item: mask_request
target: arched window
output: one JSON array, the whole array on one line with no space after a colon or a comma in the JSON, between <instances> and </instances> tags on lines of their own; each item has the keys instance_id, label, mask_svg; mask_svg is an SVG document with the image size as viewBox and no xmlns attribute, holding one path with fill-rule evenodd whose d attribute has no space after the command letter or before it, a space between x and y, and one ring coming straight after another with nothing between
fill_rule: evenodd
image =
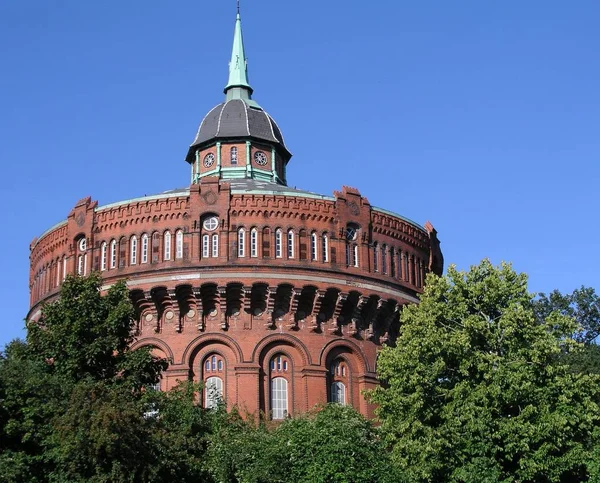
<instances>
[{"instance_id":1,"label":"arched window","mask_svg":"<svg viewBox=\"0 0 600 483\"><path fill-rule=\"evenodd\" d=\"M233 146L230 150L230 161L232 165L236 165L238 162L238 152L237 147Z\"/></svg>"},{"instance_id":2,"label":"arched window","mask_svg":"<svg viewBox=\"0 0 600 483\"><path fill-rule=\"evenodd\" d=\"M205 384L204 393L205 391L204 407L207 409L212 409L217 407L223 400L223 380L219 377L215 376L211 376L205 380Z\"/></svg>"},{"instance_id":3,"label":"arched window","mask_svg":"<svg viewBox=\"0 0 600 483\"><path fill-rule=\"evenodd\" d=\"M394 248L390 248L390 273L391 277L396 277L396 269L395 256L395 252Z\"/></svg>"},{"instance_id":4,"label":"arched window","mask_svg":"<svg viewBox=\"0 0 600 483\"><path fill-rule=\"evenodd\" d=\"M147 263L148 261L149 238L148 234L143 234L141 240L141 263Z\"/></svg>"},{"instance_id":5,"label":"arched window","mask_svg":"<svg viewBox=\"0 0 600 483\"><path fill-rule=\"evenodd\" d=\"M218 239L218 234L213 234L212 237L212 257L218 257L218 250L219 246Z\"/></svg>"},{"instance_id":6,"label":"arched window","mask_svg":"<svg viewBox=\"0 0 600 483\"><path fill-rule=\"evenodd\" d=\"M379 248L377 242L375 242L373 246L373 271L377 272L379 270L378 257L378 250Z\"/></svg>"},{"instance_id":7,"label":"arched window","mask_svg":"<svg viewBox=\"0 0 600 483\"><path fill-rule=\"evenodd\" d=\"M210 354L205 358L203 368L204 394L204 407L209 409L214 408L223 400L224 394L223 375L225 372L225 366L223 358L218 354Z\"/></svg>"},{"instance_id":8,"label":"arched window","mask_svg":"<svg viewBox=\"0 0 600 483\"><path fill-rule=\"evenodd\" d=\"M275 254L276 258L281 258L282 256L282 231L281 229L277 229L275 235Z\"/></svg>"},{"instance_id":9,"label":"arched window","mask_svg":"<svg viewBox=\"0 0 600 483\"><path fill-rule=\"evenodd\" d=\"M252 228L250 235L250 253L251 257L257 257L257 230L256 228Z\"/></svg>"},{"instance_id":10,"label":"arched window","mask_svg":"<svg viewBox=\"0 0 600 483\"><path fill-rule=\"evenodd\" d=\"M271 409L272 419L277 420L285 419L288 414L288 381L282 377L276 377L271 379L270 390L271 394L270 395Z\"/></svg>"},{"instance_id":11,"label":"arched window","mask_svg":"<svg viewBox=\"0 0 600 483\"><path fill-rule=\"evenodd\" d=\"M83 276L84 274L84 255L80 254L79 256L78 254L77 265L77 273L78 275ZM44 273L41 274L44 275Z\"/></svg>"},{"instance_id":12,"label":"arched window","mask_svg":"<svg viewBox=\"0 0 600 483\"><path fill-rule=\"evenodd\" d=\"M387 274L387 252L386 245L382 245L381 249L382 267L382 272L383 274Z\"/></svg>"},{"instance_id":13,"label":"arched window","mask_svg":"<svg viewBox=\"0 0 600 483\"><path fill-rule=\"evenodd\" d=\"M318 254L317 243L317 235L314 231L312 234L311 232L311 260L316 262Z\"/></svg>"},{"instance_id":14,"label":"arched window","mask_svg":"<svg viewBox=\"0 0 600 483\"><path fill-rule=\"evenodd\" d=\"M331 402L340 404L345 405L346 403L346 388L344 383L339 381L334 381L331 385Z\"/></svg>"},{"instance_id":15,"label":"arched window","mask_svg":"<svg viewBox=\"0 0 600 483\"><path fill-rule=\"evenodd\" d=\"M294 258L294 234L293 230L290 229L287 234L287 254L288 258Z\"/></svg>"},{"instance_id":16,"label":"arched window","mask_svg":"<svg viewBox=\"0 0 600 483\"><path fill-rule=\"evenodd\" d=\"M132 236L130 239L130 264L133 265L137 263L137 240L136 236Z\"/></svg>"},{"instance_id":17,"label":"arched window","mask_svg":"<svg viewBox=\"0 0 600 483\"><path fill-rule=\"evenodd\" d=\"M104 242L101 245L101 254L100 259L101 257L100 266L100 270L104 272L107 268L107 244L108 243ZM57 274L57 278L58 280L58 276Z\"/></svg>"},{"instance_id":18,"label":"arched window","mask_svg":"<svg viewBox=\"0 0 600 483\"><path fill-rule=\"evenodd\" d=\"M328 239L327 234L323 234L321 240L322 244L321 242L322 261L324 262L328 262L329 260L329 256Z\"/></svg>"},{"instance_id":19,"label":"arched window","mask_svg":"<svg viewBox=\"0 0 600 483\"><path fill-rule=\"evenodd\" d=\"M110 244L110 268L112 269L116 268L117 262L117 240L113 239Z\"/></svg>"},{"instance_id":20,"label":"arched window","mask_svg":"<svg viewBox=\"0 0 600 483\"><path fill-rule=\"evenodd\" d=\"M238 257L244 257L245 255L245 230L241 227L238 231Z\"/></svg>"},{"instance_id":21,"label":"arched window","mask_svg":"<svg viewBox=\"0 0 600 483\"><path fill-rule=\"evenodd\" d=\"M330 389L329 400L330 402L344 405L347 404L346 389L349 378L348 370L346 362L342 359L338 358L331 362L330 367Z\"/></svg>"},{"instance_id":22,"label":"arched window","mask_svg":"<svg viewBox=\"0 0 600 483\"><path fill-rule=\"evenodd\" d=\"M355 267L359 267L359 251L358 245L354 244L352 248L352 265Z\"/></svg>"},{"instance_id":23,"label":"arched window","mask_svg":"<svg viewBox=\"0 0 600 483\"><path fill-rule=\"evenodd\" d=\"M202 257L204 258L208 258L210 253L210 237L207 233L202 236Z\"/></svg>"},{"instance_id":24,"label":"arched window","mask_svg":"<svg viewBox=\"0 0 600 483\"><path fill-rule=\"evenodd\" d=\"M164 252L163 259L166 260L171 260L171 235L170 231L166 231L164 234Z\"/></svg>"},{"instance_id":25,"label":"arched window","mask_svg":"<svg viewBox=\"0 0 600 483\"><path fill-rule=\"evenodd\" d=\"M179 259L183 258L183 231L179 229L176 233L176 244L175 259Z\"/></svg>"}]
</instances>

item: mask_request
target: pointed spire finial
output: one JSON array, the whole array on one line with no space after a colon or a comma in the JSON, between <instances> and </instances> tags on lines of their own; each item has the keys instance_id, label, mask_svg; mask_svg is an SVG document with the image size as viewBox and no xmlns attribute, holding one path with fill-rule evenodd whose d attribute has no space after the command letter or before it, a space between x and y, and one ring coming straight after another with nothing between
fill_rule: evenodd
<instances>
[{"instance_id":1,"label":"pointed spire finial","mask_svg":"<svg viewBox=\"0 0 600 483\"><path fill-rule=\"evenodd\" d=\"M241 19L239 11L239 0L237 0L237 12L231 60L229 66L229 79L224 91L227 96L227 100L235 98L247 99L251 99L251 95L253 91L249 83L247 69L247 61L244 48L241 24Z\"/></svg>"}]
</instances>

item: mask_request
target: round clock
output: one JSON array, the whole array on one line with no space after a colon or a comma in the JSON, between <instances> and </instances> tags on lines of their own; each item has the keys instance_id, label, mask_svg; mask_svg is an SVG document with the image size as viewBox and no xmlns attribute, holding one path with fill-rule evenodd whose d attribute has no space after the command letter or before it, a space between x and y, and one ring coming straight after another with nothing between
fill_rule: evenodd
<instances>
[{"instance_id":1,"label":"round clock","mask_svg":"<svg viewBox=\"0 0 600 483\"><path fill-rule=\"evenodd\" d=\"M215 159L215 157L213 153L208 153L204 158L203 165L207 168L211 167L214 163Z\"/></svg>"},{"instance_id":2,"label":"round clock","mask_svg":"<svg viewBox=\"0 0 600 483\"><path fill-rule=\"evenodd\" d=\"M261 151L256 151L254 154L254 159L255 163L261 166L263 166L267 164L267 157L265 153Z\"/></svg>"}]
</instances>

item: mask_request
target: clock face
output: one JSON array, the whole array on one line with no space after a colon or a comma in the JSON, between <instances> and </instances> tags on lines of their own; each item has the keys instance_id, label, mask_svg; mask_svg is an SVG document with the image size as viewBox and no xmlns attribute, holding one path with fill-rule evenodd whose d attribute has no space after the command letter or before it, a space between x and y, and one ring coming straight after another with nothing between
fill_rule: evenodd
<instances>
[{"instance_id":1,"label":"clock face","mask_svg":"<svg viewBox=\"0 0 600 483\"><path fill-rule=\"evenodd\" d=\"M255 163L261 166L263 166L267 164L267 157L265 153L261 151L258 151L254 153L254 159Z\"/></svg>"},{"instance_id":2,"label":"clock face","mask_svg":"<svg viewBox=\"0 0 600 483\"><path fill-rule=\"evenodd\" d=\"M204 158L203 165L207 168L211 167L214 163L215 159L215 157L213 153L208 153Z\"/></svg>"}]
</instances>

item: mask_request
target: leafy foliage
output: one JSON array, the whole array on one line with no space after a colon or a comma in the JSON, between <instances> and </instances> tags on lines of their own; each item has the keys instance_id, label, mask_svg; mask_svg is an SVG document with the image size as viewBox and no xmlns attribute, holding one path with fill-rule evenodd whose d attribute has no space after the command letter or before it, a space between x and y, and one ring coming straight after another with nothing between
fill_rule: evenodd
<instances>
[{"instance_id":1,"label":"leafy foliage","mask_svg":"<svg viewBox=\"0 0 600 483\"><path fill-rule=\"evenodd\" d=\"M600 378L595 375L572 373L559 355L563 353L577 353L581 346L570 337L578 329L573 319L554 311L544 319L536 318L525 275L515 273L510 266L493 267L488 260L464 273L450 266L447 277L429 276L420 304L407 307L401 315L402 329L395 348L386 348L379 354L378 371L386 385L371 394L371 400L379 405L378 414L395 463L413 481L459 481L463 482L500 481L584 481L593 473L598 460L595 451L600 420Z\"/></svg>"}]
</instances>

